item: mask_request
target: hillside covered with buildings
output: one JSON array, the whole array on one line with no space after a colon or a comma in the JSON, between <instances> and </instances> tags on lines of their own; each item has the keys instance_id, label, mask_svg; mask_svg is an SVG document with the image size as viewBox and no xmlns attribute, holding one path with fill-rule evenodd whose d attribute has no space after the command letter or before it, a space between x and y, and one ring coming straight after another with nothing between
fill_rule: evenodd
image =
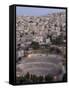
<instances>
[{"instance_id":1,"label":"hillside covered with buildings","mask_svg":"<svg viewBox=\"0 0 69 90\"><path fill-rule=\"evenodd\" d=\"M61 81L63 79L63 75L65 75L66 71L66 12L57 12L59 13L54 13L42 16L24 16L26 15L20 16L16 16L16 63L17 61L16 68L16 73L17 77L19 77L25 75L27 72L28 76L30 72L30 74L36 74L34 75L39 76L41 75L43 79L43 75L48 75L48 74L54 77L54 81ZM31 69L32 67L32 71ZM52 79L53 81L53 78Z\"/></svg>"},{"instance_id":2,"label":"hillside covered with buildings","mask_svg":"<svg viewBox=\"0 0 69 90\"><path fill-rule=\"evenodd\" d=\"M65 21L66 19L65 12L60 12L62 13L55 13L45 16L17 16L16 19L16 46L18 50L20 44L20 48L24 49L28 47L29 47L30 44L34 41L39 43L39 45L46 45L50 44L48 45L57 44L66 44L66 21Z\"/></svg>"}]
</instances>

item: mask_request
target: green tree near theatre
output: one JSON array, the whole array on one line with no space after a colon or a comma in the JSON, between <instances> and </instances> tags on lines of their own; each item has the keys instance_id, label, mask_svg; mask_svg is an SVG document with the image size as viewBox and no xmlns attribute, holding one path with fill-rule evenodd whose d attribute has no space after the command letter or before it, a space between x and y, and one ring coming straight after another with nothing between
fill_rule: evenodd
<instances>
[{"instance_id":1,"label":"green tree near theatre","mask_svg":"<svg viewBox=\"0 0 69 90\"><path fill-rule=\"evenodd\" d=\"M30 81L31 79L32 83L37 83L38 81L38 79L36 75L32 75L31 73Z\"/></svg>"},{"instance_id":2,"label":"green tree near theatre","mask_svg":"<svg viewBox=\"0 0 69 90\"><path fill-rule=\"evenodd\" d=\"M60 35L54 39L51 38L52 45L53 44L58 45L63 44L63 35L62 34Z\"/></svg>"},{"instance_id":3,"label":"green tree near theatre","mask_svg":"<svg viewBox=\"0 0 69 90\"><path fill-rule=\"evenodd\" d=\"M46 77L45 75L45 80L46 82L50 82L53 81L53 77L51 75L47 75Z\"/></svg>"},{"instance_id":4,"label":"green tree near theatre","mask_svg":"<svg viewBox=\"0 0 69 90\"><path fill-rule=\"evenodd\" d=\"M39 43L34 41L31 43L31 47L34 49L38 49L39 47Z\"/></svg>"},{"instance_id":5,"label":"green tree near theatre","mask_svg":"<svg viewBox=\"0 0 69 90\"><path fill-rule=\"evenodd\" d=\"M39 76L38 79L39 82L43 82L44 78L43 80L43 76Z\"/></svg>"},{"instance_id":6,"label":"green tree near theatre","mask_svg":"<svg viewBox=\"0 0 69 90\"><path fill-rule=\"evenodd\" d=\"M28 71L27 73L24 77L28 80L30 79L30 75Z\"/></svg>"}]
</instances>

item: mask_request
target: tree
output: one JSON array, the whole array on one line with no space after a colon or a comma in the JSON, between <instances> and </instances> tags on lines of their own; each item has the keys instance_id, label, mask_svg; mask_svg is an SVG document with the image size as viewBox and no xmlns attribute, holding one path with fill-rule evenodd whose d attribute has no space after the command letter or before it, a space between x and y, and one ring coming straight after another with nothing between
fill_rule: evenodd
<instances>
[{"instance_id":1,"label":"tree","mask_svg":"<svg viewBox=\"0 0 69 90\"><path fill-rule=\"evenodd\" d=\"M62 44L63 42L63 35L62 34L60 35L56 38L56 44Z\"/></svg>"},{"instance_id":2,"label":"tree","mask_svg":"<svg viewBox=\"0 0 69 90\"><path fill-rule=\"evenodd\" d=\"M66 72L63 76L63 80L62 78L63 81L67 81L67 75Z\"/></svg>"},{"instance_id":3,"label":"tree","mask_svg":"<svg viewBox=\"0 0 69 90\"><path fill-rule=\"evenodd\" d=\"M53 39L52 37L51 40L52 44L58 45L63 44L63 38L64 40L63 34L62 34L58 36Z\"/></svg>"},{"instance_id":4,"label":"tree","mask_svg":"<svg viewBox=\"0 0 69 90\"><path fill-rule=\"evenodd\" d=\"M43 76L39 76L38 79L39 82L42 82L43 80Z\"/></svg>"},{"instance_id":5,"label":"tree","mask_svg":"<svg viewBox=\"0 0 69 90\"><path fill-rule=\"evenodd\" d=\"M37 83L37 79L38 80L36 75L32 75L31 73L31 78L30 78L32 82L33 83Z\"/></svg>"},{"instance_id":6,"label":"tree","mask_svg":"<svg viewBox=\"0 0 69 90\"><path fill-rule=\"evenodd\" d=\"M50 82L53 81L53 77L51 75L47 75L46 77L45 75L45 80L46 82Z\"/></svg>"},{"instance_id":7,"label":"tree","mask_svg":"<svg viewBox=\"0 0 69 90\"><path fill-rule=\"evenodd\" d=\"M28 71L27 73L24 77L28 80L30 79L30 75Z\"/></svg>"},{"instance_id":8,"label":"tree","mask_svg":"<svg viewBox=\"0 0 69 90\"><path fill-rule=\"evenodd\" d=\"M58 54L62 54L61 48L60 50L58 47L52 46L54 47L50 47L50 52Z\"/></svg>"},{"instance_id":9,"label":"tree","mask_svg":"<svg viewBox=\"0 0 69 90\"><path fill-rule=\"evenodd\" d=\"M36 33L33 31L30 33L34 35Z\"/></svg>"},{"instance_id":10,"label":"tree","mask_svg":"<svg viewBox=\"0 0 69 90\"><path fill-rule=\"evenodd\" d=\"M56 53L58 54L62 54L61 50L58 48L56 48Z\"/></svg>"},{"instance_id":11,"label":"tree","mask_svg":"<svg viewBox=\"0 0 69 90\"><path fill-rule=\"evenodd\" d=\"M38 49L39 47L39 43L34 41L31 43L31 47L34 49Z\"/></svg>"},{"instance_id":12,"label":"tree","mask_svg":"<svg viewBox=\"0 0 69 90\"><path fill-rule=\"evenodd\" d=\"M22 80L21 78L22 83L30 83L30 75L28 71L22 78Z\"/></svg>"},{"instance_id":13,"label":"tree","mask_svg":"<svg viewBox=\"0 0 69 90\"><path fill-rule=\"evenodd\" d=\"M16 78L17 83L21 84L26 82L26 78L23 76L19 77Z\"/></svg>"}]
</instances>

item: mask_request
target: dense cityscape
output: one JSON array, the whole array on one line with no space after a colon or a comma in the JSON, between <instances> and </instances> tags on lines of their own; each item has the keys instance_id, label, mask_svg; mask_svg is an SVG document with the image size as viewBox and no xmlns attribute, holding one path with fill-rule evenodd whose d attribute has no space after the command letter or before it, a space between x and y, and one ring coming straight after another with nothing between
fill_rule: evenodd
<instances>
[{"instance_id":1,"label":"dense cityscape","mask_svg":"<svg viewBox=\"0 0 69 90\"><path fill-rule=\"evenodd\" d=\"M65 81L66 79L66 12L61 12L57 13L54 13L42 16L17 16L16 19L16 74L17 82L20 83L35 83L50 82L61 81Z\"/></svg>"}]
</instances>

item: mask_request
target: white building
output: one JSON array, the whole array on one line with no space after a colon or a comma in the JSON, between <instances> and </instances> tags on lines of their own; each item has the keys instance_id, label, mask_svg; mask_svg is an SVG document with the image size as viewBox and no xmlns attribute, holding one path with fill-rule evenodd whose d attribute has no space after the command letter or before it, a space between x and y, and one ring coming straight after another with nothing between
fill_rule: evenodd
<instances>
[{"instance_id":1,"label":"white building","mask_svg":"<svg viewBox=\"0 0 69 90\"><path fill-rule=\"evenodd\" d=\"M34 41L39 43L39 44L43 42L43 37L41 36L34 36L33 42Z\"/></svg>"},{"instance_id":2,"label":"white building","mask_svg":"<svg viewBox=\"0 0 69 90\"><path fill-rule=\"evenodd\" d=\"M17 51L16 55L18 59L19 58L24 56L24 50L21 50Z\"/></svg>"},{"instance_id":3,"label":"white building","mask_svg":"<svg viewBox=\"0 0 69 90\"><path fill-rule=\"evenodd\" d=\"M50 38L47 38L46 41L46 45L50 45L51 43L51 42Z\"/></svg>"}]
</instances>

